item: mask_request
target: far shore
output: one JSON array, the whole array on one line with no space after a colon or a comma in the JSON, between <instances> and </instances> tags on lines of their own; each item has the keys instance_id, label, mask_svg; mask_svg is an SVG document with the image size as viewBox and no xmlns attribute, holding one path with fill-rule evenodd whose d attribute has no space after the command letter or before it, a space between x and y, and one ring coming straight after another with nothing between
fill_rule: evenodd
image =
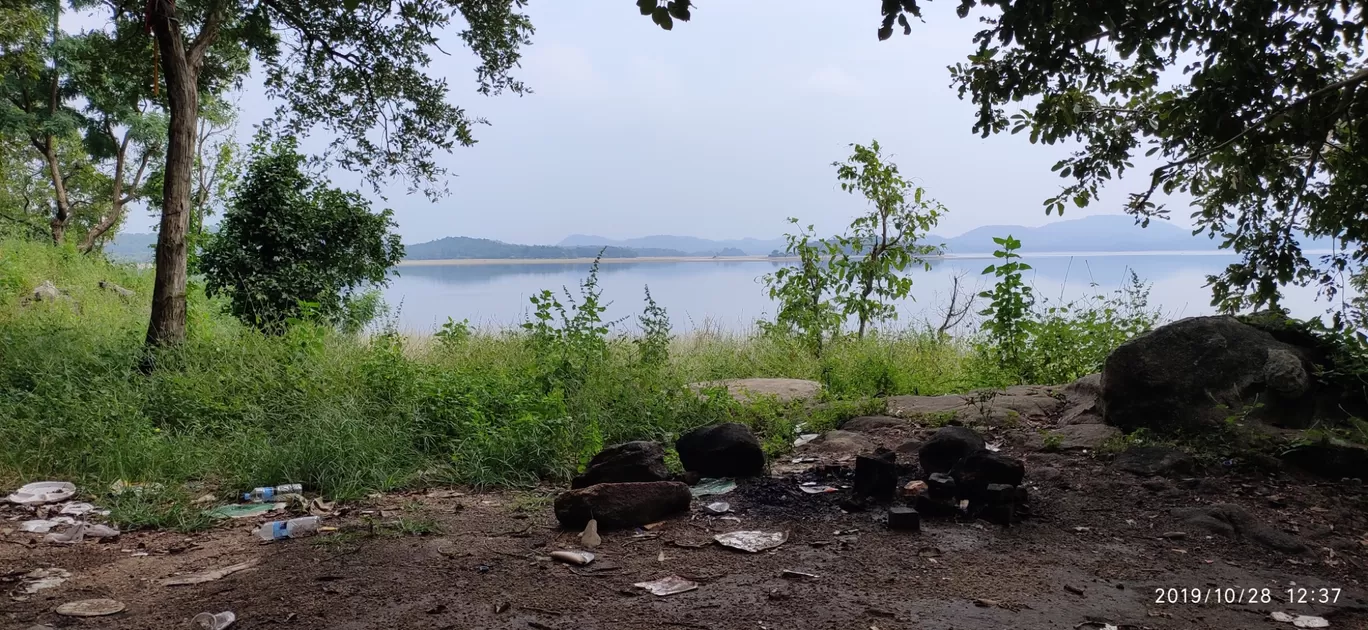
<instances>
[{"instance_id":1,"label":"far shore","mask_svg":"<svg viewBox=\"0 0 1368 630\"><path fill-rule=\"evenodd\" d=\"M594 258L584 257L579 258L511 259L434 259L430 260L416 259L401 261L398 266L472 266L505 264L510 265L585 264L594 262ZM618 258L600 258L600 264L639 263L685 263L750 262L794 262L798 257L774 257L762 255L744 256L693 257L681 256ZM1022 257L1072 257L1188 255L1192 256L1233 255L1227 250L1211 251L1123 251L1065 252L1023 252ZM949 254L926 257L932 260L969 260L994 258L993 253L970 253L966 254Z\"/></svg>"}]
</instances>

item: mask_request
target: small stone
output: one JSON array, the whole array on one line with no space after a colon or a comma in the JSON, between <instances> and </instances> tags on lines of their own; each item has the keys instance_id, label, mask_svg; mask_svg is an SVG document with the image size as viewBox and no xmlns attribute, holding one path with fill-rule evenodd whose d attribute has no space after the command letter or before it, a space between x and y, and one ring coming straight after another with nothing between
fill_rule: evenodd
<instances>
[{"instance_id":1,"label":"small stone","mask_svg":"<svg viewBox=\"0 0 1368 630\"><path fill-rule=\"evenodd\" d=\"M1064 589L1069 592L1080 596L1084 596L1084 589L1071 585L1064 585Z\"/></svg>"},{"instance_id":2,"label":"small stone","mask_svg":"<svg viewBox=\"0 0 1368 630\"><path fill-rule=\"evenodd\" d=\"M925 481L915 480L906 484L902 489L902 493L904 497L913 497L921 495L928 491L928 486Z\"/></svg>"},{"instance_id":3,"label":"small stone","mask_svg":"<svg viewBox=\"0 0 1368 630\"><path fill-rule=\"evenodd\" d=\"M891 507L888 511L888 525L890 529L898 531L920 531L920 516L917 510L907 507Z\"/></svg>"},{"instance_id":4,"label":"small stone","mask_svg":"<svg viewBox=\"0 0 1368 630\"><path fill-rule=\"evenodd\" d=\"M949 474L943 473L934 473L930 475L926 481L928 488L928 496L934 499L953 499L956 495L956 486L955 481Z\"/></svg>"},{"instance_id":5,"label":"small stone","mask_svg":"<svg viewBox=\"0 0 1368 630\"><path fill-rule=\"evenodd\" d=\"M1016 486L1001 484L989 484L986 488L982 496L984 503L988 505L1009 505L1016 502Z\"/></svg>"},{"instance_id":6,"label":"small stone","mask_svg":"<svg viewBox=\"0 0 1368 630\"><path fill-rule=\"evenodd\" d=\"M990 484L1018 485L1024 480L1025 468L1022 461L1004 454L987 450L981 450L969 454L957 463L951 472L961 497L974 497L984 492Z\"/></svg>"},{"instance_id":7,"label":"small stone","mask_svg":"<svg viewBox=\"0 0 1368 630\"><path fill-rule=\"evenodd\" d=\"M1163 538L1173 540L1181 540L1187 538L1187 533L1180 531L1173 531L1171 532L1167 532L1161 535Z\"/></svg>"},{"instance_id":8,"label":"small stone","mask_svg":"<svg viewBox=\"0 0 1368 630\"><path fill-rule=\"evenodd\" d=\"M915 509L921 514L931 517L941 518L955 516L958 512L957 504L952 499L939 499L933 498L928 493L915 497Z\"/></svg>"}]
</instances>

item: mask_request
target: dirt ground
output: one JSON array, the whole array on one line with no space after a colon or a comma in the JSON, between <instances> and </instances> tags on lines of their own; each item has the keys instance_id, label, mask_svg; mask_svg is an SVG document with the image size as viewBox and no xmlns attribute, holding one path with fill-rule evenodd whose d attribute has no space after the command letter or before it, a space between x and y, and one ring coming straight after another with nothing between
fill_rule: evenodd
<instances>
[{"instance_id":1,"label":"dirt ground","mask_svg":"<svg viewBox=\"0 0 1368 630\"><path fill-rule=\"evenodd\" d=\"M55 628L158 629L188 627L195 613L234 611L236 628L1294 628L1269 619L1272 611L1327 617L1333 628L1368 628L1368 595L1364 594L1368 494L1360 483L1324 483L1280 472L1271 478L1263 474L1231 472L1192 480L1142 480L1083 454L1019 453L1027 462L1033 517L1009 528L982 522L926 519L921 533L894 533L878 522L879 510L847 514L839 509L841 495L804 495L792 477L745 481L735 492L697 502L689 513L650 530L604 532L597 560L584 569L551 562L550 551L578 547L578 533L559 531L548 501L530 494L467 494L447 489L376 497L325 521L341 531L263 545L248 533L253 523L235 522L214 531L187 535L166 532L130 532L114 542L86 542L70 548L41 543L35 534L8 533L0 544L0 574L10 595L0 602L0 627L26 629L38 624ZM1170 513L1171 508L1222 502L1241 503L1263 522L1297 533L1317 550L1315 556L1289 556L1249 542L1188 532L1184 538ZM789 532L788 541L776 549L751 555L711 544L713 535L742 528ZM1269 589L1271 603L1156 603L1156 589L1197 589L1205 599L1220 596L1213 589ZM113 598L128 604L124 613L94 619L63 617L54 612L59 604L89 598ZM257 559L255 567L200 585L162 586L163 579ZM22 595L22 573L55 566L72 573L65 584L27 596ZM697 590L661 598L643 593L632 584L677 574L698 583ZM1287 588L1340 589L1336 603L1319 603L1320 591L1312 591L1307 603L1289 603ZM703 515L701 502L729 501L739 521ZM20 508L6 508L5 521L27 518ZM382 525L404 520L408 532ZM784 577L788 569L817 577Z\"/></svg>"}]
</instances>

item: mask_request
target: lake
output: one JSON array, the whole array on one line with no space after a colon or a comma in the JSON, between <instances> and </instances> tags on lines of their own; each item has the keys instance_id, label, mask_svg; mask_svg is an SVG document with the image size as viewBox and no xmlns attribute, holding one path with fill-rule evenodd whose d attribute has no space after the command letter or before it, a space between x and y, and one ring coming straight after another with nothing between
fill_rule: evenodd
<instances>
[{"instance_id":1,"label":"lake","mask_svg":"<svg viewBox=\"0 0 1368 630\"><path fill-rule=\"evenodd\" d=\"M515 327L524 322L531 309L529 298L546 288L559 292L566 286L578 298L578 285L588 273L589 263L555 263L425 264L417 262L400 266L384 294L401 331L430 334L450 317L485 329ZM735 332L749 331L757 319L772 317L776 306L767 296L760 277L787 263L766 260L603 263L598 274L604 302L609 302L606 319L630 318L617 328L628 333L637 329L635 317L642 310L645 286L668 312L676 333L705 328ZM1023 257L1033 267L1024 278L1042 297L1070 300L1098 293L1111 293L1125 286L1132 270L1152 286L1149 301L1170 319L1212 313L1206 279L1237 259L1228 253L1027 254ZM912 298L898 304L898 325L939 323L956 276L961 277L961 285L980 290L991 287L991 276L980 275L992 258L967 256L934 260L930 271L915 270ZM1290 288L1284 302L1296 317L1312 317L1325 312L1325 303L1315 301L1315 289Z\"/></svg>"}]
</instances>

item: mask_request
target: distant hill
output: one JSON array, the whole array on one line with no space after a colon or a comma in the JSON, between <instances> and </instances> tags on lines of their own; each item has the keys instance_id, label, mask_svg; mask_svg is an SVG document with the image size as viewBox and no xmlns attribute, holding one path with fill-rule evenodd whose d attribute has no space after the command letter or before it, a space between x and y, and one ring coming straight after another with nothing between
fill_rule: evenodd
<instances>
[{"instance_id":1,"label":"distant hill","mask_svg":"<svg viewBox=\"0 0 1368 630\"><path fill-rule=\"evenodd\" d=\"M991 239L1010 235L1021 241L1023 252L1079 252L1200 251L1217 249L1219 243L1201 235L1193 236L1189 230L1163 221L1152 221L1147 228L1140 228L1129 215L1095 215L1076 219L1060 221L1037 227L994 225L976 228L956 237L947 238L931 235L929 242L942 242L949 253L960 254L989 253L999 248Z\"/></svg>"},{"instance_id":2,"label":"distant hill","mask_svg":"<svg viewBox=\"0 0 1368 630\"><path fill-rule=\"evenodd\" d=\"M650 248L670 249L702 256L725 255L738 255L733 253L721 254L725 250L741 251L745 255L765 255L775 249L781 249L786 245L783 238L767 239L750 238L727 240L714 240L688 236L656 235L625 239L613 239L591 235L575 234L567 237L557 244L562 247L611 245L635 249Z\"/></svg>"},{"instance_id":3,"label":"distant hill","mask_svg":"<svg viewBox=\"0 0 1368 630\"><path fill-rule=\"evenodd\" d=\"M411 260L485 259L551 259L592 258L598 255L602 248L604 258L634 258L642 256L684 256L683 252L673 250L657 249L640 251L623 247L611 246L604 248L597 246L580 246L572 247L512 244L494 240L466 237L448 237L432 241L405 246L406 254L405 258Z\"/></svg>"}]
</instances>

